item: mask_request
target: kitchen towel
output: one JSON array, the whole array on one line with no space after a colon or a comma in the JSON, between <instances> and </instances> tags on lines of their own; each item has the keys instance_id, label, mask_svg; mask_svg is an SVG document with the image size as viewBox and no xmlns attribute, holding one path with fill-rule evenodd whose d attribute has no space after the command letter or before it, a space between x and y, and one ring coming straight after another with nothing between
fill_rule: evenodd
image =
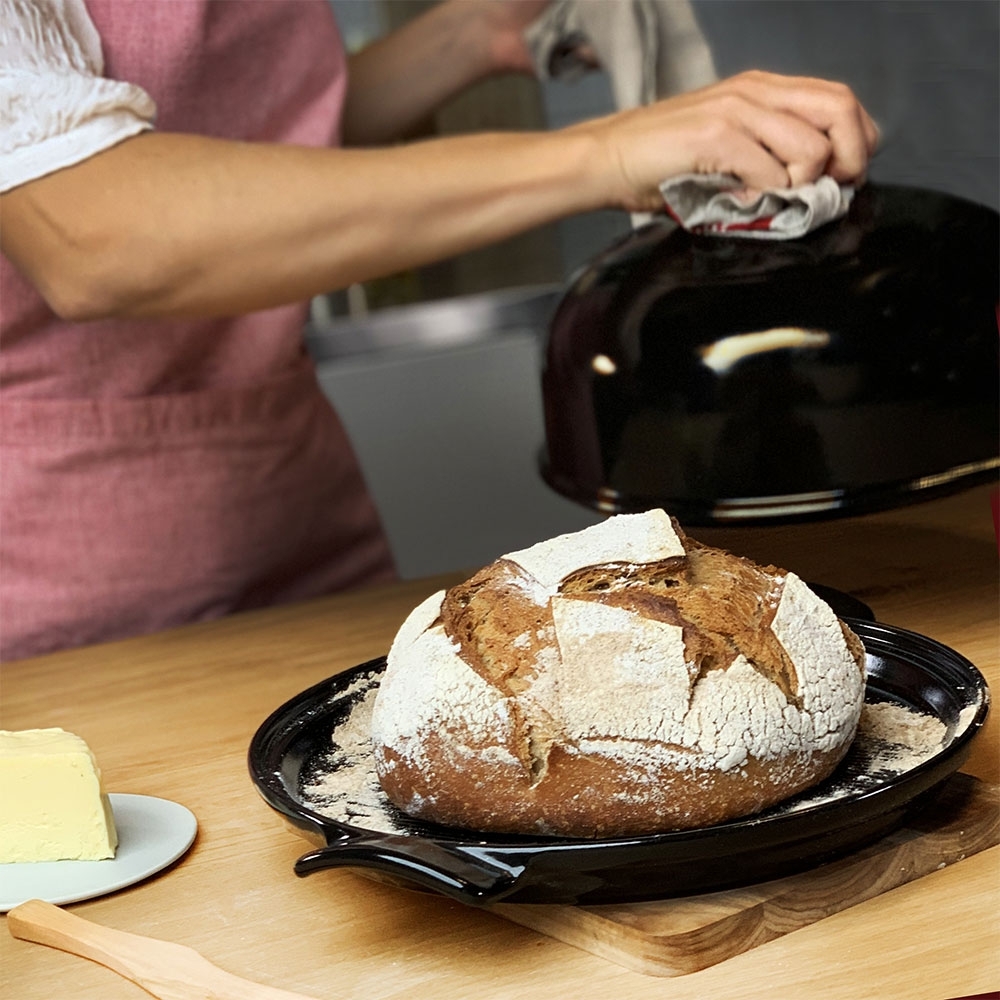
<instances>
[{"instance_id":1,"label":"kitchen towel","mask_svg":"<svg viewBox=\"0 0 1000 1000\"><path fill-rule=\"evenodd\" d=\"M840 184L827 175L812 183L795 187L748 192L739 178L722 174L701 175L689 174L665 180L660 187L669 215L690 232L767 239L791 239L799 237L847 213L854 193L853 187Z\"/></svg>"},{"instance_id":2,"label":"kitchen towel","mask_svg":"<svg viewBox=\"0 0 1000 1000\"><path fill-rule=\"evenodd\" d=\"M555 78L571 80L594 68L590 52L609 76L615 106L620 110L646 105L657 99L710 84L717 78L710 50L699 28L689 0L555 0L524 34L535 61L536 71L541 79Z\"/></svg>"},{"instance_id":3,"label":"kitchen towel","mask_svg":"<svg viewBox=\"0 0 1000 1000\"><path fill-rule=\"evenodd\" d=\"M593 68L594 57L609 76L615 106L620 110L642 106L664 97L708 85L717 79L710 49L698 25L689 0L555 0L525 34L540 78L572 80ZM747 193L737 177L717 175L683 175L665 180L660 186L670 217L692 232L769 239L794 239L847 213L854 190L827 177L803 186ZM651 220L649 214L633 214L633 224L637 226Z\"/></svg>"}]
</instances>

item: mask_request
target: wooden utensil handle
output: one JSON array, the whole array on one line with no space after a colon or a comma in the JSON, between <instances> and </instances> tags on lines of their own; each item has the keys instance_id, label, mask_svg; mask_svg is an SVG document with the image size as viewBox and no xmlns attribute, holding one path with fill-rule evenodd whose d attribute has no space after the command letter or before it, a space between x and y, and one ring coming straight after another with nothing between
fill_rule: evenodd
<instances>
[{"instance_id":1,"label":"wooden utensil handle","mask_svg":"<svg viewBox=\"0 0 1000 1000\"><path fill-rule=\"evenodd\" d=\"M99 963L132 981L162 1000L309 1000L302 995L251 982L223 971L189 947L142 936L99 925L40 900L30 900L10 910L7 917L8 928L14 938L46 945Z\"/></svg>"}]
</instances>

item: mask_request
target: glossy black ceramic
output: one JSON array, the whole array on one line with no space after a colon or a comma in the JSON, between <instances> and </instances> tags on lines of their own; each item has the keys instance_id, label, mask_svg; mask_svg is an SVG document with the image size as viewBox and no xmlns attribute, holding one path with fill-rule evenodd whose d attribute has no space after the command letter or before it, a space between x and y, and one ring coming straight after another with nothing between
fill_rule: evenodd
<instances>
[{"instance_id":1,"label":"glossy black ceramic","mask_svg":"<svg viewBox=\"0 0 1000 1000\"><path fill-rule=\"evenodd\" d=\"M612 246L576 275L556 308L549 330L543 378L546 445L541 463L543 477L558 492L592 508L614 513L664 507L686 525L784 522L859 513L926 499L996 477L1000 436L997 306L1000 269L997 212L953 197L926 191L869 185L858 192L846 217L793 242L690 234L667 223L652 223Z\"/></svg>"},{"instance_id":2,"label":"glossy black ceramic","mask_svg":"<svg viewBox=\"0 0 1000 1000\"><path fill-rule=\"evenodd\" d=\"M331 735L383 673L382 657L337 675L305 691L275 711L259 728L248 751L251 777L263 799L311 840L327 845L301 856L294 869L301 876L330 867L353 866L407 886L433 890L467 903L480 905L502 900L523 903L609 903L692 894L763 881L809 868L859 847L893 830L959 768L988 713L989 694L984 678L970 662L951 649L921 635L869 621L850 621L868 651L868 701L892 701L940 718L948 729L941 751L909 771L887 775L867 771L865 762L849 755L829 781L801 797L752 818L694 830L621 839L591 840L486 835L409 820L393 810L403 832L387 833L326 819L311 806L302 788L308 774L330 749Z\"/></svg>"}]
</instances>

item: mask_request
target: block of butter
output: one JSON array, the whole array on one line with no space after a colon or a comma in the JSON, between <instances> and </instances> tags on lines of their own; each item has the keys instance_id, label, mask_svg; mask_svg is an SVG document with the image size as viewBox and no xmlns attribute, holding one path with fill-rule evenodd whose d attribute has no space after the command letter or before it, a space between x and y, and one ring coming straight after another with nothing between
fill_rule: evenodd
<instances>
[{"instance_id":1,"label":"block of butter","mask_svg":"<svg viewBox=\"0 0 1000 1000\"><path fill-rule=\"evenodd\" d=\"M69 860L100 860L114 857L118 840L111 807L94 754L83 738L58 728L0 732L0 863Z\"/></svg>"}]
</instances>

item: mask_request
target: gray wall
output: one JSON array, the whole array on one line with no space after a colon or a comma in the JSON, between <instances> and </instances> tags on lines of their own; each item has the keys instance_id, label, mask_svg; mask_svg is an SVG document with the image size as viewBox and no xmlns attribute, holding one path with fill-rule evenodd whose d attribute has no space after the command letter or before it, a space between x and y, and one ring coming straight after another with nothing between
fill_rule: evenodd
<instances>
[{"instance_id":1,"label":"gray wall","mask_svg":"<svg viewBox=\"0 0 1000 1000\"><path fill-rule=\"evenodd\" d=\"M502 332L481 330L482 340L451 348L396 350L323 362L320 377L354 440L405 577L476 566L534 540L592 523L598 516L553 494L536 473L536 455L543 438L538 370L540 345L547 316L540 315L534 327ZM998 207L998 50L998 4L993 0L693 0L722 76L752 67L842 79L854 88L882 127L884 144L871 169L872 179L942 190ZM557 269L566 276L630 226L624 214L603 212L568 220L559 227ZM576 83L546 83L542 91L549 126L555 127L612 110L607 77L597 72ZM357 42L378 31L378 8L374 0L333 0L336 9L346 8L345 35Z\"/></svg>"},{"instance_id":2,"label":"gray wall","mask_svg":"<svg viewBox=\"0 0 1000 1000\"><path fill-rule=\"evenodd\" d=\"M843 80L853 88L882 129L882 146L870 170L872 180L942 190L998 209L1000 203L1000 5L994 0L771 0L694 0L695 10L722 77L751 68Z\"/></svg>"},{"instance_id":3,"label":"gray wall","mask_svg":"<svg viewBox=\"0 0 1000 1000\"><path fill-rule=\"evenodd\" d=\"M320 383L337 408L356 449L371 492L382 517L402 577L413 578L456 569L475 569L504 554L550 536L579 529L600 519L598 515L563 498L547 487L538 473L537 460L544 435L538 376L542 343L551 306L543 296L533 319L512 325L484 324L463 342L450 347L394 348L318 362ZM308 339L315 354L321 354L323 337L338 338L337 324L327 331L313 328ZM380 318L412 316L416 335L421 305L379 313ZM501 297L500 292L451 300L455 307Z\"/></svg>"},{"instance_id":4,"label":"gray wall","mask_svg":"<svg viewBox=\"0 0 1000 1000\"><path fill-rule=\"evenodd\" d=\"M691 0L722 77L752 68L842 80L853 88L882 128L883 142L870 171L872 180L941 190L1000 209L1000 4L995 0ZM607 76L597 71L573 83L549 81L540 86L548 124L555 128L614 109ZM558 272L566 276L628 227L628 219L620 213L598 211L563 222L560 227ZM359 45L382 31L379 0L331 0L348 44ZM579 0L617 3L625 0Z\"/></svg>"}]
</instances>

